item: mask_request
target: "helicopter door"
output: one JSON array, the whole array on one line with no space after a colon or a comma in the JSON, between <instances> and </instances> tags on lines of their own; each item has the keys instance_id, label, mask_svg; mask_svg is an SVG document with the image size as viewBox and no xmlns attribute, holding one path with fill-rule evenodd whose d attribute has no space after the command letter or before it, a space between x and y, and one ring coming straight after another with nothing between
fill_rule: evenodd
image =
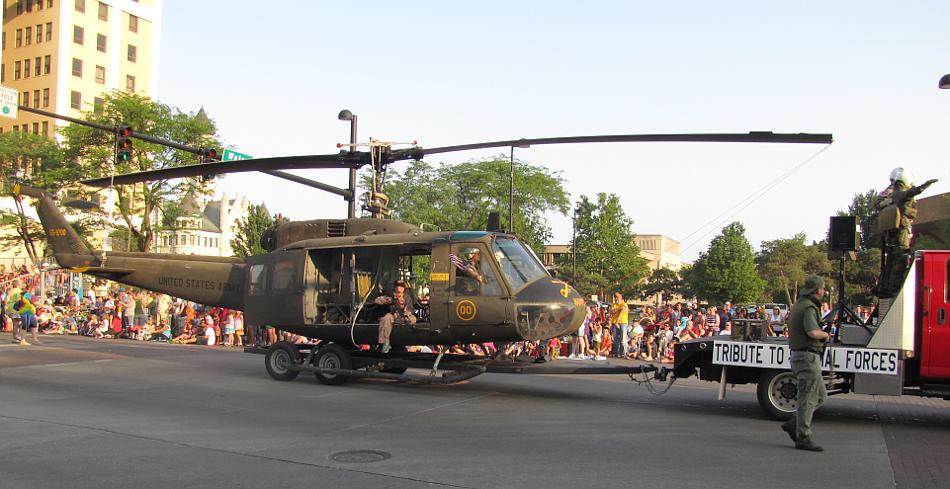
<instances>
[{"instance_id":1,"label":"helicopter door","mask_svg":"<svg viewBox=\"0 0 950 489\"><path fill-rule=\"evenodd\" d=\"M454 244L449 255L451 281L449 289L448 312L449 324L454 328L462 328L468 326L500 325L508 322L508 295L498 279L498 275L483 245L479 244Z\"/></svg>"},{"instance_id":2,"label":"helicopter door","mask_svg":"<svg viewBox=\"0 0 950 489\"><path fill-rule=\"evenodd\" d=\"M307 250L291 250L293 251L272 252L265 255L247 257L248 285L245 300L245 314L248 322L255 325L268 326L298 326L304 323L303 298L304 292L304 264Z\"/></svg>"}]
</instances>

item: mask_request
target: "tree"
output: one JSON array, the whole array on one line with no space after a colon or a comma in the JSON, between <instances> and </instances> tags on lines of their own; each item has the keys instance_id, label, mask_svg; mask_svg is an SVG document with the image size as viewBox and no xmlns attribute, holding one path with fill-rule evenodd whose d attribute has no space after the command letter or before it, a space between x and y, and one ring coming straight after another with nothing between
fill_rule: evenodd
<instances>
[{"instance_id":1,"label":"tree","mask_svg":"<svg viewBox=\"0 0 950 489\"><path fill-rule=\"evenodd\" d=\"M23 213L24 202L21 196L13 195L9 183L14 180L33 186L49 188L74 176L75 170L64 164L64 154L60 146L54 139L25 132L0 133L0 186L3 190L2 195L11 196L17 209L17 213L0 209L0 230L14 231L12 234L2 233L0 240L0 249L5 251L23 245L30 259L35 262L42 254L38 246L44 243L44 236L40 224Z\"/></svg>"},{"instance_id":2,"label":"tree","mask_svg":"<svg viewBox=\"0 0 950 489\"><path fill-rule=\"evenodd\" d=\"M501 211L502 223L507 223L508 196L510 163L506 156L499 157L472 161L455 165L440 164L435 166L423 161L412 161L402 173L391 167L387 170L384 191L390 199L389 206L394 211L393 219L442 230L462 230L485 229L489 211ZM567 214L569 202L563 179L545 168L516 160L514 168L514 233L539 252L552 235L544 215L550 210ZM365 190L371 188L369 175L363 175L362 186Z\"/></svg>"},{"instance_id":3,"label":"tree","mask_svg":"<svg viewBox=\"0 0 950 489\"><path fill-rule=\"evenodd\" d=\"M598 193L596 202L591 201L587 196L581 196L577 206L575 220L576 238L573 245L577 263L578 275L575 287L583 293L606 292L614 290L630 296L634 295L641 281L649 272L646 260L640 257L640 250L634 241L635 235L631 230L634 221L627 217L620 204L619 198L613 194ZM564 261L559 266L568 268L570 262Z\"/></svg>"},{"instance_id":4,"label":"tree","mask_svg":"<svg viewBox=\"0 0 950 489\"><path fill-rule=\"evenodd\" d=\"M764 301L777 301L792 304L797 298L798 289L808 275L815 274L827 275L831 268L830 263L825 252L815 244L807 245L805 233L800 233L790 238L762 242L761 250L755 257L756 267L760 277L764 279Z\"/></svg>"},{"instance_id":5,"label":"tree","mask_svg":"<svg viewBox=\"0 0 950 489\"><path fill-rule=\"evenodd\" d=\"M215 139L216 131L214 124L203 112L186 113L143 96L116 91L105 95L101 110L84 113L85 120L111 126L128 125L136 132L159 137L194 147L220 147L220 143ZM131 159L126 162L114 161L115 134L79 125L73 124L63 129L67 157L83 179L125 173L159 169L197 163L199 158L191 153L135 139ZM114 209L104 209L100 212L110 216L113 212L121 220L137 251L145 251L150 248L156 232L150 217L155 209L161 209L164 200L187 191L200 191L200 186L193 178L175 181L161 180L114 188L117 197Z\"/></svg>"},{"instance_id":6,"label":"tree","mask_svg":"<svg viewBox=\"0 0 950 489\"><path fill-rule=\"evenodd\" d=\"M643 287L640 296L646 299L659 295L662 301L670 301L673 294L680 294L682 291L682 280L678 273L666 267L653 270L653 271Z\"/></svg>"},{"instance_id":7,"label":"tree","mask_svg":"<svg viewBox=\"0 0 950 489\"><path fill-rule=\"evenodd\" d=\"M238 229L235 238L230 243L232 250L236 256L244 257L264 254L268 251L261 246L261 238L265 230L276 222L281 222L287 220L276 216L271 217L265 207L262 203L261 205L251 205L248 210L248 214L244 219L237 222Z\"/></svg>"},{"instance_id":8,"label":"tree","mask_svg":"<svg viewBox=\"0 0 950 489\"><path fill-rule=\"evenodd\" d=\"M733 222L725 227L720 234L713 239L707 251L700 254L689 273L690 287L699 297L718 304L730 301L737 303L752 302L760 296L765 285L756 272L753 251L748 239L744 236L745 228L740 222Z\"/></svg>"}]
</instances>

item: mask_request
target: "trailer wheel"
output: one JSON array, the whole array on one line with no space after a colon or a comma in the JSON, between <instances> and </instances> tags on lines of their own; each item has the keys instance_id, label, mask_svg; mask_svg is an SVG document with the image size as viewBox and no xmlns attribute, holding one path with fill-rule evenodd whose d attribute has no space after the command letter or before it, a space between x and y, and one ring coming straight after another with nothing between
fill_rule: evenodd
<instances>
[{"instance_id":1,"label":"trailer wheel","mask_svg":"<svg viewBox=\"0 0 950 489\"><path fill-rule=\"evenodd\" d=\"M797 408L797 379L794 373L787 371L770 370L762 373L757 386L757 398L761 407L769 417L778 420L787 420L793 417Z\"/></svg>"},{"instance_id":2,"label":"trailer wheel","mask_svg":"<svg viewBox=\"0 0 950 489\"><path fill-rule=\"evenodd\" d=\"M286 342L278 342L269 349L265 357L265 366L268 373L273 379L280 381L290 381L295 379L298 375L300 371L289 368L295 364L300 362L299 353L296 347Z\"/></svg>"},{"instance_id":3,"label":"trailer wheel","mask_svg":"<svg viewBox=\"0 0 950 489\"><path fill-rule=\"evenodd\" d=\"M352 369L352 360L348 352L343 348L336 344L331 343L321 347L314 356L313 362L314 366L321 368L347 369ZM345 376L336 374L326 374L315 371L315 375L318 381L326 385L341 385L345 383L347 379Z\"/></svg>"}]
</instances>

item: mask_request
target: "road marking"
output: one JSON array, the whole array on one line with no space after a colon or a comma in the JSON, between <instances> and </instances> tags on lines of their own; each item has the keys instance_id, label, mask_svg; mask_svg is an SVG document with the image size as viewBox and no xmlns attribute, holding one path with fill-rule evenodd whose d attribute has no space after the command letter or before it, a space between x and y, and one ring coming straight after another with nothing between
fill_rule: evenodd
<instances>
[{"instance_id":1,"label":"road marking","mask_svg":"<svg viewBox=\"0 0 950 489\"><path fill-rule=\"evenodd\" d=\"M98 363L111 362L115 359L97 359L99 360L83 361L69 362L65 363L49 364L34 365L32 366L52 367L56 367L78 365L83 364L94 363Z\"/></svg>"}]
</instances>

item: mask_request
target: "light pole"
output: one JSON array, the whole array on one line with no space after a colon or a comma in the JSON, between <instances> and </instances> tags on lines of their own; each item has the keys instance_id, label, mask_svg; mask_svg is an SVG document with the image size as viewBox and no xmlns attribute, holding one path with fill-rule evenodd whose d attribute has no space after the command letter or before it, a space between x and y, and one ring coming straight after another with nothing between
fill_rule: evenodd
<instances>
[{"instance_id":1,"label":"light pole","mask_svg":"<svg viewBox=\"0 0 950 489\"><path fill-rule=\"evenodd\" d=\"M529 148L530 144L526 143L522 137L522 142L516 145L512 145L510 149L510 162L509 185L509 221L508 232L514 234L513 219L513 202L514 180L514 151L515 147L522 148Z\"/></svg>"},{"instance_id":2,"label":"light pole","mask_svg":"<svg viewBox=\"0 0 950 489\"><path fill-rule=\"evenodd\" d=\"M356 151L357 137L357 115L348 110L344 109L339 112L338 119L342 121L350 121L350 151ZM356 168L349 168L349 190L351 194L348 200L348 218L355 218L356 204Z\"/></svg>"},{"instance_id":3,"label":"light pole","mask_svg":"<svg viewBox=\"0 0 950 489\"><path fill-rule=\"evenodd\" d=\"M575 206L573 210L572 227L572 234L573 232L571 248L572 262L572 286L576 288L577 287L576 278L576 221L577 209Z\"/></svg>"},{"instance_id":4,"label":"light pole","mask_svg":"<svg viewBox=\"0 0 950 489\"><path fill-rule=\"evenodd\" d=\"M950 89L950 74L945 74L940 80L937 86L941 89Z\"/></svg>"}]
</instances>

